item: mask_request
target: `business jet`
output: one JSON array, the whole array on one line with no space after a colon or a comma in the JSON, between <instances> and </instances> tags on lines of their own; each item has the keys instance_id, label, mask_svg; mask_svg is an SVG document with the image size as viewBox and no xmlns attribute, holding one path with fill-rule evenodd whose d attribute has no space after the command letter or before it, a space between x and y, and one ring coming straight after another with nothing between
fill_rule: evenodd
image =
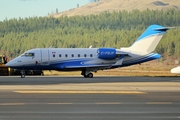
<instances>
[{"instance_id":1,"label":"business jet","mask_svg":"<svg viewBox=\"0 0 180 120\"><path fill-rule=\"evenodd\" d=\"M25 70L46 70L69 71L81 71L81 75L82 75L86 78L93 78L93 73L91 72L95 72L99 70L111 69L123 67L141 63L157 59L161 57L161 55L157 53L153 53L153 52L166 31L170 29L169 27L160 26L155 24L148 27L136 41L129 47L117 49L113 48L37 48L29 50L25 52L21 55L12 60L6 64L6 66L17 69L21 69L21 77L24 78L25 76Z\"/></svg>"}]
</instances>

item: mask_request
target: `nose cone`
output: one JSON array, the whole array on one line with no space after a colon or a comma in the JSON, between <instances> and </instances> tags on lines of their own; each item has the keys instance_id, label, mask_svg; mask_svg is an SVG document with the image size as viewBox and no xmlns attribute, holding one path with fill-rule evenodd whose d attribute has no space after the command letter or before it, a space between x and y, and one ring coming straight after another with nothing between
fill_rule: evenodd
<instances>
[{"instance_id":1,"label":"nose cone","mask_svg":"<svg viewBox=\"0 0 180 120\"><path fill-rule=\"evenodd\" d=\"M7 67L11 67L14 66L12 62L11 61L7 63L6 64Z\"/></svg>"},{"instance_id":2,"label":"nose cone","mask_svg":"<svg viewBox=\"0 0 180 120\"><path fill-rule=\"evenodd\" d=\"M176 67L172 69L171 68L171 73L178 74L180 74L180 66Z\"/></svg>"},{"instance_id":3,"label":"nose cone","mask_svg":"<svg viewBox=\"0 0 180 120\"><path fill-rule=\"evenodd\" d=\"M10 67L10 64L8 63L4 64L8 67Z\"/></svg>"},{"instance_id":4,"label":"nose cone","mask_svg":"<svg viewBox=\"0 0 180 120\"><path fill-rule=\"evenodd\" d=\"M18 63L16 59L14 59L12 60L7 63L6 64L7 67L13 67L11 68L16 67L17 67Z\"/></svg>"}]
</instances>

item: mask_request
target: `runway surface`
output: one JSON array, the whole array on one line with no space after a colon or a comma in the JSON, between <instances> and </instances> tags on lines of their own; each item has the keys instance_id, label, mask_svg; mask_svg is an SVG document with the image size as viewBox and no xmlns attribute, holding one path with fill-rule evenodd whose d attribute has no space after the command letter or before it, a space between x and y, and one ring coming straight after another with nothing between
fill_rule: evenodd
<instances>
[{"instance_id":1,"label":"runway surface","mask_svg":"<svg viewBox=\"0 0 180 120\"><path fill-rule=\"evenodd\" d=\"M60 77L56 76L40 77L35 76L27 77L23 79L18 76L13 76L9 77L0 77L0 120L180 120L180 77L106 77L85 78L81 77Z\"/></svg>"}]
</instances>

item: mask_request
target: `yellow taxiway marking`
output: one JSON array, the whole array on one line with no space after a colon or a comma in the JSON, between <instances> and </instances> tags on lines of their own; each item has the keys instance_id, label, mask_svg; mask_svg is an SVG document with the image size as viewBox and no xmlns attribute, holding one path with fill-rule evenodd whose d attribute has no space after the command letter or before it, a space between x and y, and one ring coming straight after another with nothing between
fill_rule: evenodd
<instances>
[{"instance_id":1,"label":"yellow taxiway marking","mask_svg":"<svg viewBox=\"0 0 180 120\"><path fill-rule=\"evenodd\" d=\"M15 92L23 94L146 94L146 92L136 91L96 91L98 90L94 91L89 90L91 91L81 91L83 90L79 91L70 91L72 90L68 91L63 91L65 90L59 91L54 90L56 91L52 90L53 91L43 91L45 90L41 91L43 90L37 91L28 91L24 90L26 91L13 91Z\"/></svg>"},{"instance_id":2,"label":"yellow taxiway marking","mask_svg":"<svg viewBox=\"0 0 180 120\"><path fill-rule=\"evenodd\" d=\"M120 102L98 102L100 103L95 103L98 104L123 104Z\"/></svg>"},{"instance_id":3,"label":"yellow taxiway marking","mask_svg":"<svg viewBox=\"0 0 180 120\"><path fill-rule=\"evenodd\" d=\"M172 104L172 102L146 102L146 104Z\"/></svg>"},{"instance_id":4,"label":"yellow taxiway marking","mask_svg":"<svg viewBox=\"0 0 180 120\"><path fill-rule=\"evenodd\" d=\"M46 104L53 105L63 105L72 104L74 103L48 103Z\"/></svg>"},{"instance_id":5,"label":"yellow taxiway marking","mask_svg":"<svg viewBox=\"0 0 180 120\"><path fill-rule=\"evenodd\" d=\"M130 103L116 102L103 102L89 103L69 103L71 102L67 103L69 102L63 102L65 103L61 102L59 103L0 103L0 106L15 106L30 105L41 105L39 104L44 105L65 105L80 104L89 104L104 105L117 105L124 104L128 104ZM146 103L142 103L142 104L159 105L157 104L161 105L170 104L174 104L171 102L147 102Z\"/></svg>"},{"instance_id":6,"label":"yellow taxiway marking","mask_svg":"<svg viewBox=\"0 0 180 120\"><path fill-rule=\"evenodd\" d=\"M66 105L79 104L87 104L85 103L69 103L63 102L65 103L62 102L60 103L1 103L0 106L14 106L27 105L35 105L39 104L38 105L43 104L46 105L44 104L51 105ZM120 102L99 102L97 103L86 103L89 104L99 104L97 105L103 104L101 105L106 104L113 104L111 105L116 104L123 104Z\"/></svg>"},{"instance_id":7,"label":"yellow taxiway marking","mask_svg":"<svg viewBox=\"0 0 180 120\"><path fill-rule=\"evenodd\" d=\"M1 103L0 106L14 106L25 105L25 103Z\"/></svg>"}]
</instances>

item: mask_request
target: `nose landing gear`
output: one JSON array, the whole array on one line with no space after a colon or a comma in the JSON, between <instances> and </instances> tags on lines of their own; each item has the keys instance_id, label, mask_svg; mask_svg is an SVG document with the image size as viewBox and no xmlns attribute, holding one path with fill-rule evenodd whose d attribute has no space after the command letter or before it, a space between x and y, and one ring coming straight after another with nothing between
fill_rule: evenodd
<instances>
[{"instance_id":1,"label":"nose landing gear","mask_svg":"<svg viewBox=\"0 0 180 120\"><path fill-rule=\"evenodd\" d=\"M23 70L21 70L21 78L25 78L25 71Z\"/></svg>"}]
</instances>

